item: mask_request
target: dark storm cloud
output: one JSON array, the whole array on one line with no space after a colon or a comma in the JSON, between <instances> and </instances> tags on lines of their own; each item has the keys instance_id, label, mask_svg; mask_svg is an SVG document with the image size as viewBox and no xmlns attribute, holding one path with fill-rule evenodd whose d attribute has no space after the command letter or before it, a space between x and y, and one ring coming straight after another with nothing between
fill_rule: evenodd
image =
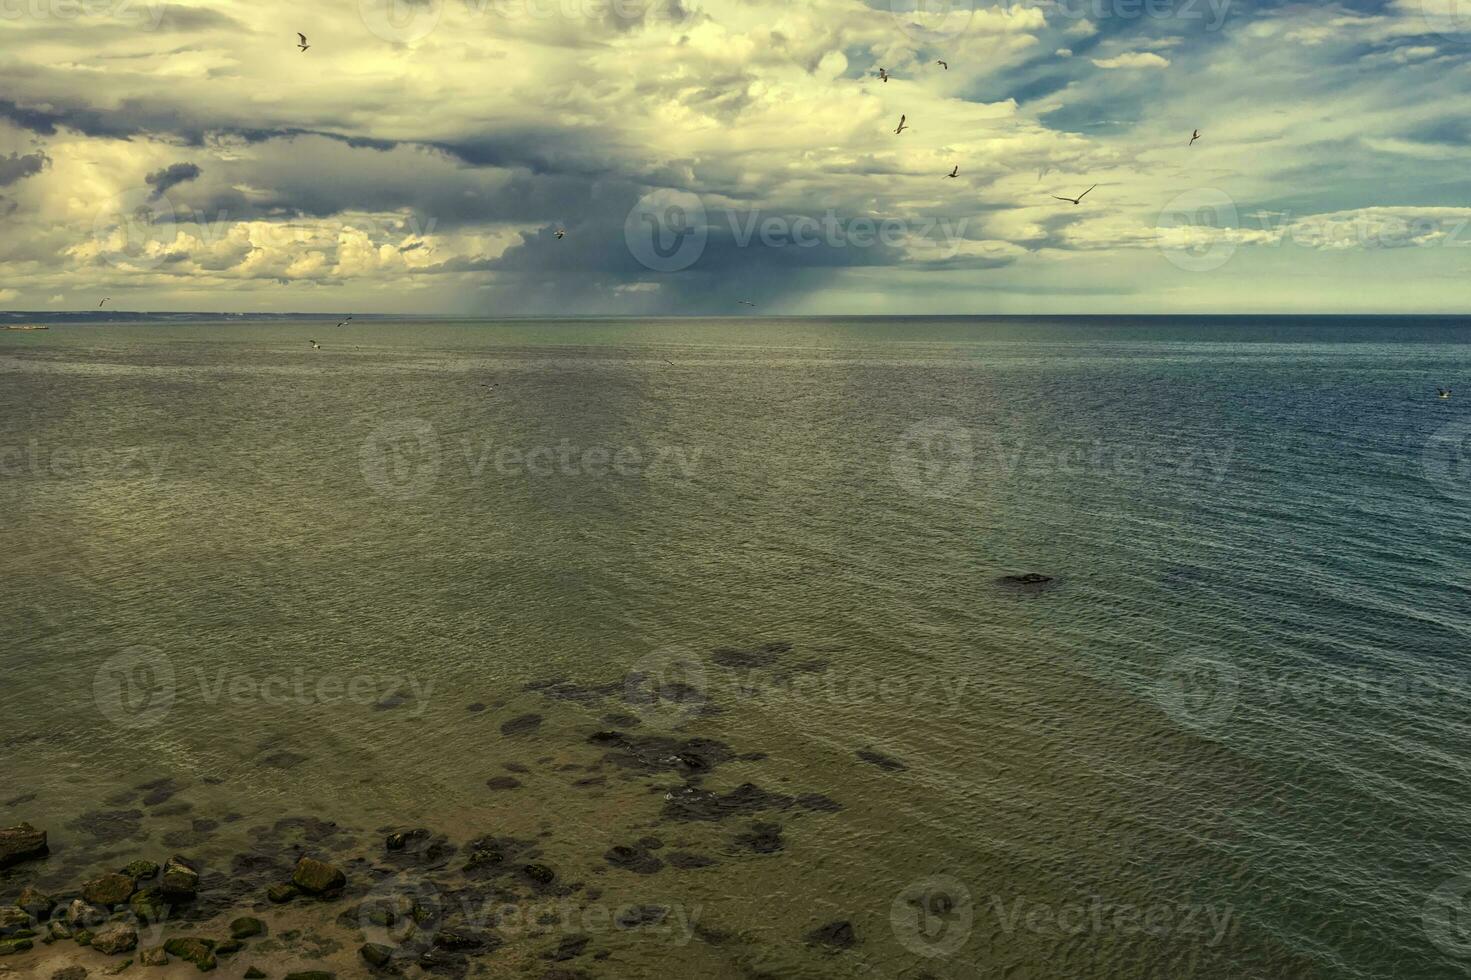
<instances>
[{"instance_id":1,"label":"dark storm cloud","mask_svg":"<svg viewBox=\"0 0 1471 980\"><path fill-rule=\"evenodd\" d=\"M0 156L0 186L5 186L41 172L50 162L44 152L37 151L31 154L21 155L15 152L7 156Z\"/></svg>"},{"instance_id":2,"label":"dark storm cloud","mask_svg":"<svg viewBox=\"0 0 1471 980\"><path fill-rule=\"evenodd\" d=\"M149 198L156 200L161 197L171 188L181 183L197 179L201 173L200 167L193 163L186 162L174 164L146 175L145 182L154 188Z\"/></svg>"}]
</instances>

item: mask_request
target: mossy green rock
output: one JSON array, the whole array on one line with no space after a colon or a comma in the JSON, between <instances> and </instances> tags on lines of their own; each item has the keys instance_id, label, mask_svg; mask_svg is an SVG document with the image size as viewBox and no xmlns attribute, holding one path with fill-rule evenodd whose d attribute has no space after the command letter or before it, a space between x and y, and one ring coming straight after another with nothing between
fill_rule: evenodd
<instances>
[{"instance_id":1,"label":"mossy green rock","mask_svg":"<svg viewBox=\"0 0 1471 980\"><path fill-rule=\"evenodd\" d=\"M74 941L81 946L90 946L93 938L93 933L87 929L78 929L73 936Z\"/></svg>"},{"instance_id":2,"label":"mossy green rock","mask_svg":"<svg viewBox=\"0 0 1471 980\"><path fill-rule=\"evenodd\" d=\"M32 916L18 906L9 908L0 908L0 935L10 935L23 930L29 930L33 922Z\"/></svg>"},{"instance_id":3,"label":"mossy green rock","mask_svg":"<svg viewBox=\"0 0 1471 980\"><path fill-rule=\"evenodd\" d=\"M121 869L121 873L129 876L136 880L153 878L157 876L161 867L155 862L143 860L133 862Z\"/></svg>"},{"instance_id":4,"label":"mossy green rock","mask_svg":"<svg viewBox=\"0 0 1471 980\"><path fill-rule=\"evenodd\" d=\"M82 888L82 897L86 902L102 907L109 907L125 903L137 888L134 878L128 875L115 873L105 875L84 884Z\"/></svg>"},{"instance_id":5,"label":"mossy green rock","mask_svg":"<svg viewBox=\"0 0 1471 980\"><path fill-rule=\"evenodd\" d=\"M279 904L291 901L298 893L297 887L289 883L272 885L267 892L267 897L272 903Z\"/></svg>"},{"instance_id":6,"label":"mossy green rock","mask_svg":"<svg viewBox=\"0 0 1471 980\"><path fill-rule=\"evenodd\" d=\"M293 873L292 883L305 892L318 895L339 891L346 885L346 879L343 873L332 865L309 857L303 856L298 862Z\"/></svg>"},{"instance_id":7,"label":"mossy green rock","mask_svg":"<svg viewBox=\"0 0 1471 980\"><path fill-rule=\"evenodd\" d=\"M194 937L178 937L165 941L164 950L169 954L194 964L201 972L215 969L218 963L214 955L215 943L211 940Z\"/></svg>"},{"instance_id":8,"label":"mossy green rock","mask_svg":"<svg viewBox=\"0 0 1471 980\"><path fill-rule=\"evenodd\" d=\"M167 905L159 888L147 888L135 893L129 901L129 906L134 915L146 923L155 923L165 921L170 911Z\"/></svg>"},{"instance_id":9,"label":"mossy green rock","mask_svg":"<svg viewBox=\"0 0 1471 980\"><path fill-rule=\"evenodd\" d=\"M158 966L167 965L169 961L168 955L166 951L163 947L154 947L141 952L139 959L143 965Z\"/></svg>"},{"instance_id":10,"label":"mossy green rock","mask_svg":"<svg viewBox=\"0 0 1471 980\"><path fill-rule=\"evenodd\" d=\"M199 879L198 872L182 858L176 856L167 862L162 870L161 888L163 897L170 902L177 902L190 900L196 897Z\"/></svg>"},{"instance_id":11,"label":"mossy green rock","mask_svg":"<svg viewBox=\"0 0 1471 980\"><path fill-rule=\"evenodd\" d=\"M236 939L245 939L265 935L267 930L265 925L261 920L251 917L240 917L230 923L231 936Z\"/></svg>"},{"instance_id":12,"label":"mossy green rock","mask_svg":"<svg viewBox=\"0 0 1471 980\"><path fill-rule=\"evenodd\" d=\"M34 946L30 938L20 937L0 940L0 956L9 955L25 951L30 949Z\"/></svg>"},{"instance_id":13,"label":"mossy green rock","mask_svg":"<svg viewBox=\"0 0 1471 980\"><path fill-rule=\"evenodd\" d=\"M260 980L267 977L267 974L255 967L251 967L243 975L246 980Z\"/></svg>"},{"instance_id":14,"label":"mossy green rock","mask_svg":"<svg viewBox=\"0 0 1471 980\"><path fill-rule=\"evenodd\" d=\"M368 943L360 947L359 953L366 962L375 967L386 967L392 961L393 951L391 947L380 944Z\"/></svg>"}]
</instances>

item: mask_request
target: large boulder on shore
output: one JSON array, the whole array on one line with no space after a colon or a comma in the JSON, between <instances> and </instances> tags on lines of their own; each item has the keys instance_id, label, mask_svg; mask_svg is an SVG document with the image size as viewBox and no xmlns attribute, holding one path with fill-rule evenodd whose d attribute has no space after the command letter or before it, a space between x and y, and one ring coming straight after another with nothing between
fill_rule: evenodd
<instances>
[{"instance_id":1,"label":"large boulder on shore","mask_svg":"<svg viewBox=\"0 0 1471 980\"><path fill-rule=\"evenodd\" d=\"M82 896L85 901L98 906L109 907L127 902L135 890L135 880L128 875L114 873L105 875L84 884L82 888Z\"/></svg>"},{"instance_id":2,"label":"large boulder on shore","mask_svg":"<svg viewBox=\"0 0 1471 980\"><path fill-rule=\"evenodd\" d=\"M12 827L0 828L0 870L25 861L43 857L48 854L47 835L44 830L37 830L26 822Z\"/></svg>"},{"instance_id":3,"label":"large boulder on shore","mask_svg":"<svg viewBox=\"0 0 1471 980\"><path fill-rule=\"evenodd\" d=\"M303 855L298 862L293 872L292 883L303 891L315 895L320 895L340 891L346 884L346 877L337 867Z\"/></svg>"},{"instance_id":4,"label":"large boulder on shore","mask_svg":"<svg viewBox=\"0 0 1471 980\"><path fill-rule=\"evenodd\" d=\"M163 898L171 903L191 900L196 897L199 880L199 874L192 864L182 857L176 856L169 859L164 866L160 883L160 887Z\"/></svg>"}]
</instances>

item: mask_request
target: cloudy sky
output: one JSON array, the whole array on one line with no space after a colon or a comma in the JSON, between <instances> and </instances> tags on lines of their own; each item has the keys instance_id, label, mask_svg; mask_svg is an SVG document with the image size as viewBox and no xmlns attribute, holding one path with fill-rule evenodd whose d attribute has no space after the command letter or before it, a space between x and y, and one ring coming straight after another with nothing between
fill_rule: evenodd
<instances>
[{"instance_id":1,"label":"cloudy sky","mask_svg":"<svg viewBox=\"0 0 1471 980\"><path fill-rule=\"evenodd\" d=\"M1285 4L1260 0L1025 0L1002 6L947 0L790 0L249 0L0 0L0 308L91 309L103 295L121 310L410 312L457 314L683 314L766 313L1462 312L1471 293L1471 4L1460 0L1367 0L1346 4ZM1078 206L1056 200L1096 185Z\"/></svg>"}]
</instances>

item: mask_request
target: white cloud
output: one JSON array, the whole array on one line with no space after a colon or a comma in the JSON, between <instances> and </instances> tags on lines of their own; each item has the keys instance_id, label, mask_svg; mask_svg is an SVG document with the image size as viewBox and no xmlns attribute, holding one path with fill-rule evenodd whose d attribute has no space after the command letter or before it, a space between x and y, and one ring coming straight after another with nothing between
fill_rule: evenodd
<instances>
[{"instance_id":1,"label":"white cloud","mask_svg":"<svg viewBox=\"0 0 1471 980\"><path fill-rule=\"evenodd\" d=\"M1156 69L1168 67L1171 63L1168 59L1152 52L1126 52L1112 57L1100 59L1092 59L1092 63L1097 67L1104 69Z\"/></svg>"}]
</instances>

